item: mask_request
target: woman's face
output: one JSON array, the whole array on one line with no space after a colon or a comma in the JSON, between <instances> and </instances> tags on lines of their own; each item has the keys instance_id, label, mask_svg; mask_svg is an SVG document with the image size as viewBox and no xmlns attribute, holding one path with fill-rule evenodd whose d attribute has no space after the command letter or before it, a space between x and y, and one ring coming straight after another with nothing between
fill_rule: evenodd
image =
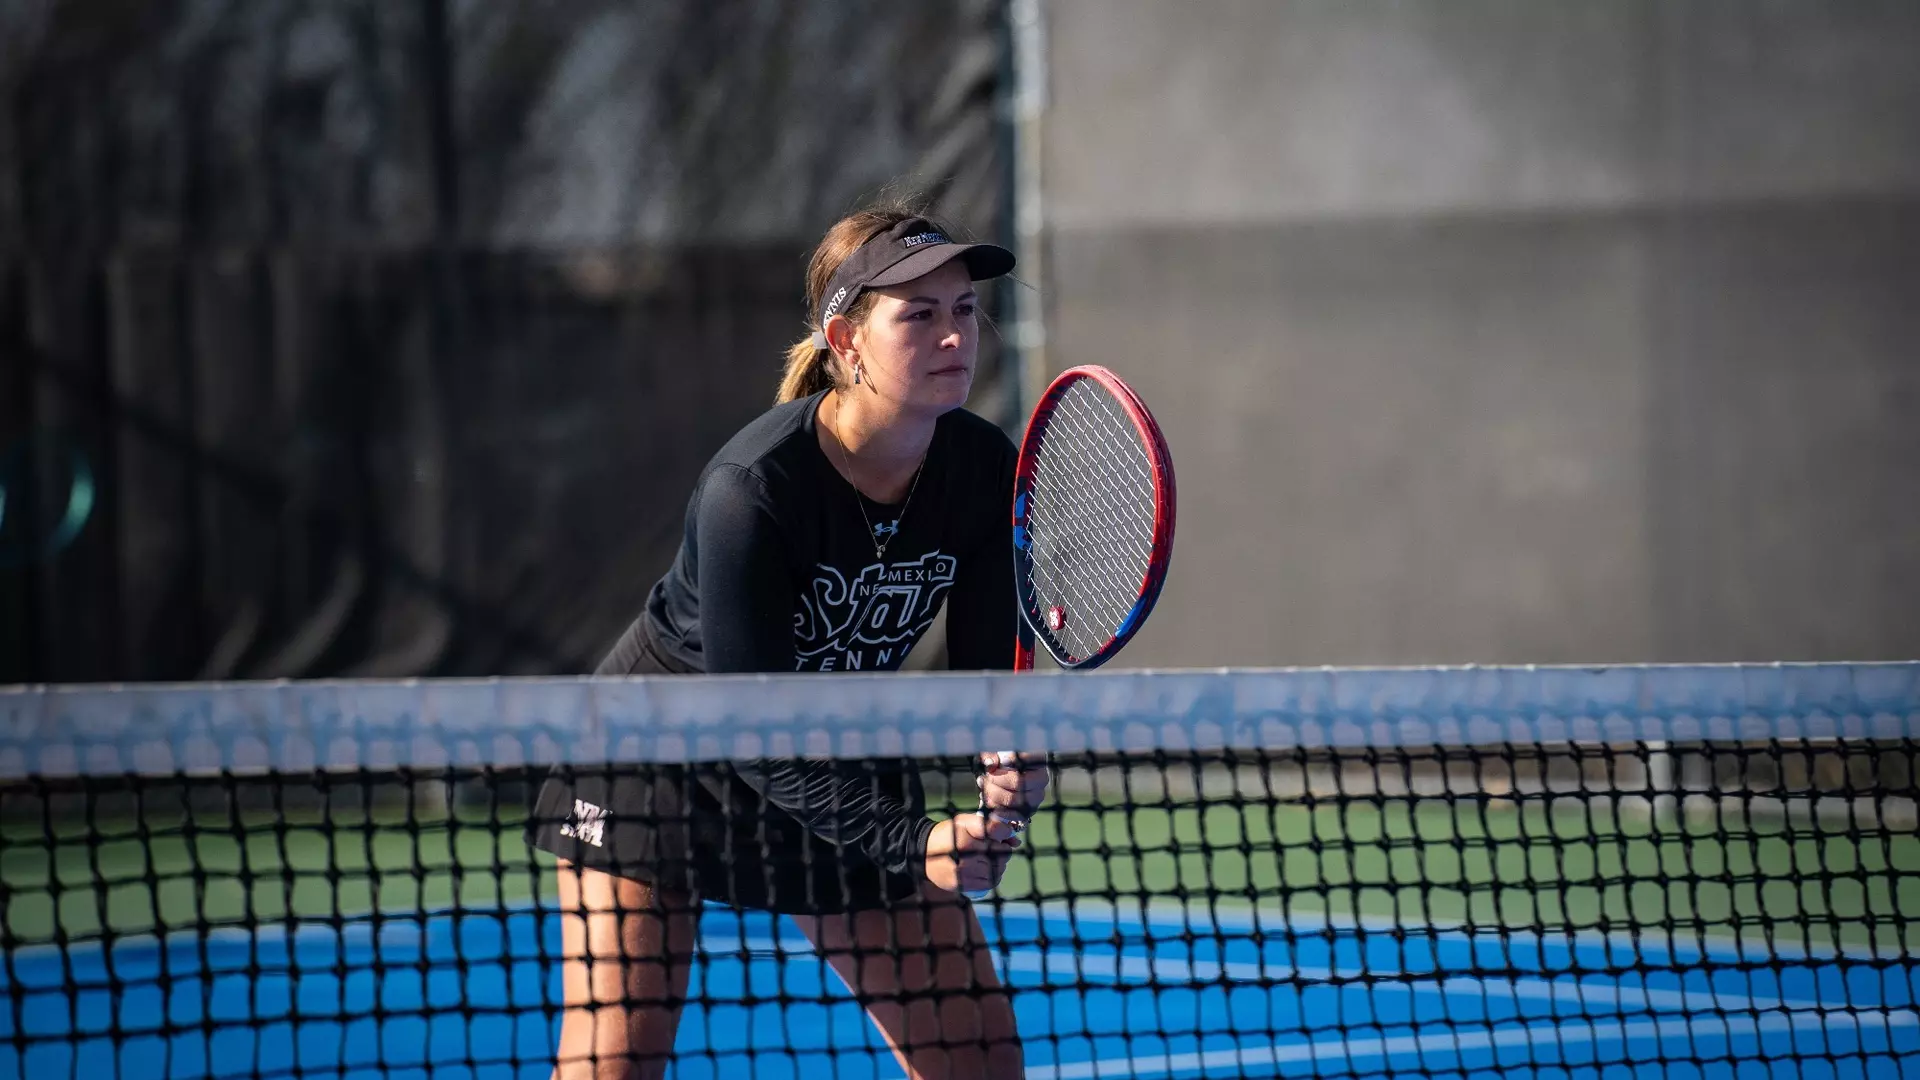
<instances>
[{"instance_id":1,"label":"woman's face","mask_svg":"<svg viewBox=\"0 0 1920 1080\"><path fill-rule=\"evenodd\" d=\"M906 410L944 412L964 405L970 391L978 347L977 296L963 261L956 259L914 281L879 291L869 315L853 337L854 357L861 362L862 390L870 390Z\"/></svg>"}]
</instances>

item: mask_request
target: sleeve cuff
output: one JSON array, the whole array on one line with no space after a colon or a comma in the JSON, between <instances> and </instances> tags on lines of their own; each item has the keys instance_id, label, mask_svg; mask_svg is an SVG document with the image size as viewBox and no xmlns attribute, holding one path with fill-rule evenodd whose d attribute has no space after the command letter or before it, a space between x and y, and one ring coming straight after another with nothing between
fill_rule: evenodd
<instances>
[{"instance_id":1,"label":"sleeve cuff","mask_svg":"<svg viewBox=\"0 0 1920 1080\"><path fill-rule=\"evenodd\" d=\"M935 826L935 822L930 818L922 816L918 821L909 840L906 865L903 869L909 873L924 876L926 851L931 832Z\"/></svg>"}]
</instances>

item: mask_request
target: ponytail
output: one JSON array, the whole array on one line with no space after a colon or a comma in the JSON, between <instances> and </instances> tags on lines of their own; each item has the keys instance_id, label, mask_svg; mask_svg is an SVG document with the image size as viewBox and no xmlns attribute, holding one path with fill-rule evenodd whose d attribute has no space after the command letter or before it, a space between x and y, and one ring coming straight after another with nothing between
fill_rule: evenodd
<instances>
[{"instance_id":1,"label":"ponytail","mask_svg":"<svg viewBox=\"0 0 1920 1080\"><path fill-rule=\"evenodd\" d=\"M775 404L782 404L835 388L837 382L833 369L833 353L826 349L816 349L810 335L788 348L784 371L775 400Z\"/></svg>"}]
</instances>

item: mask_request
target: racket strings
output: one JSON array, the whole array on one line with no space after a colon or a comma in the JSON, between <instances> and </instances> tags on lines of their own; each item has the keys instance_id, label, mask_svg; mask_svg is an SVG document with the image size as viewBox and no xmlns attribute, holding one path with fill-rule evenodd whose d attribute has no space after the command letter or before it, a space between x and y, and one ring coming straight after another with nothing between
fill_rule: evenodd
<instances>
[{"instance_id":1,"label":"racket strings","mask_svg":"<svg viewBox=\"0 0 1920 1080\"><path fill-rule=\"evenodd\" d=\"M1151 562L1155 519L1155 485L1149 454L1130 416L1108 391L1088 381L1070 385L1040 433L1028 518L1037 620L1071 656L1086 657L1100 650L1119 632L1137 601ZM1064 617L1058 628L1051 627L1047 615L1057 607Z\"/></svg>"}]
</instances>

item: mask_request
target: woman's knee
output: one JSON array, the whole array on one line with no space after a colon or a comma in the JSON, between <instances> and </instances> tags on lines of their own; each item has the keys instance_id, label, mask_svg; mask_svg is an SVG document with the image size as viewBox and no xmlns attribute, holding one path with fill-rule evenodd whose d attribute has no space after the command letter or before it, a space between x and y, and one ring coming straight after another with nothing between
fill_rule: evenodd
<instances>
[{"instance_id":1,"label":"woman's knee","mask_svg":"<svg viewBox=\"0 0 1920 1080\"><path fill-rule=\"evenodd\" d=\"M579 988L592 1000L610 1002L631 996L636 990L653 992L648 996L671 997L691 966L697 933L696 897L567 863L557 866L563 927L563 955Z\"/></svg>"}]
</instances>

